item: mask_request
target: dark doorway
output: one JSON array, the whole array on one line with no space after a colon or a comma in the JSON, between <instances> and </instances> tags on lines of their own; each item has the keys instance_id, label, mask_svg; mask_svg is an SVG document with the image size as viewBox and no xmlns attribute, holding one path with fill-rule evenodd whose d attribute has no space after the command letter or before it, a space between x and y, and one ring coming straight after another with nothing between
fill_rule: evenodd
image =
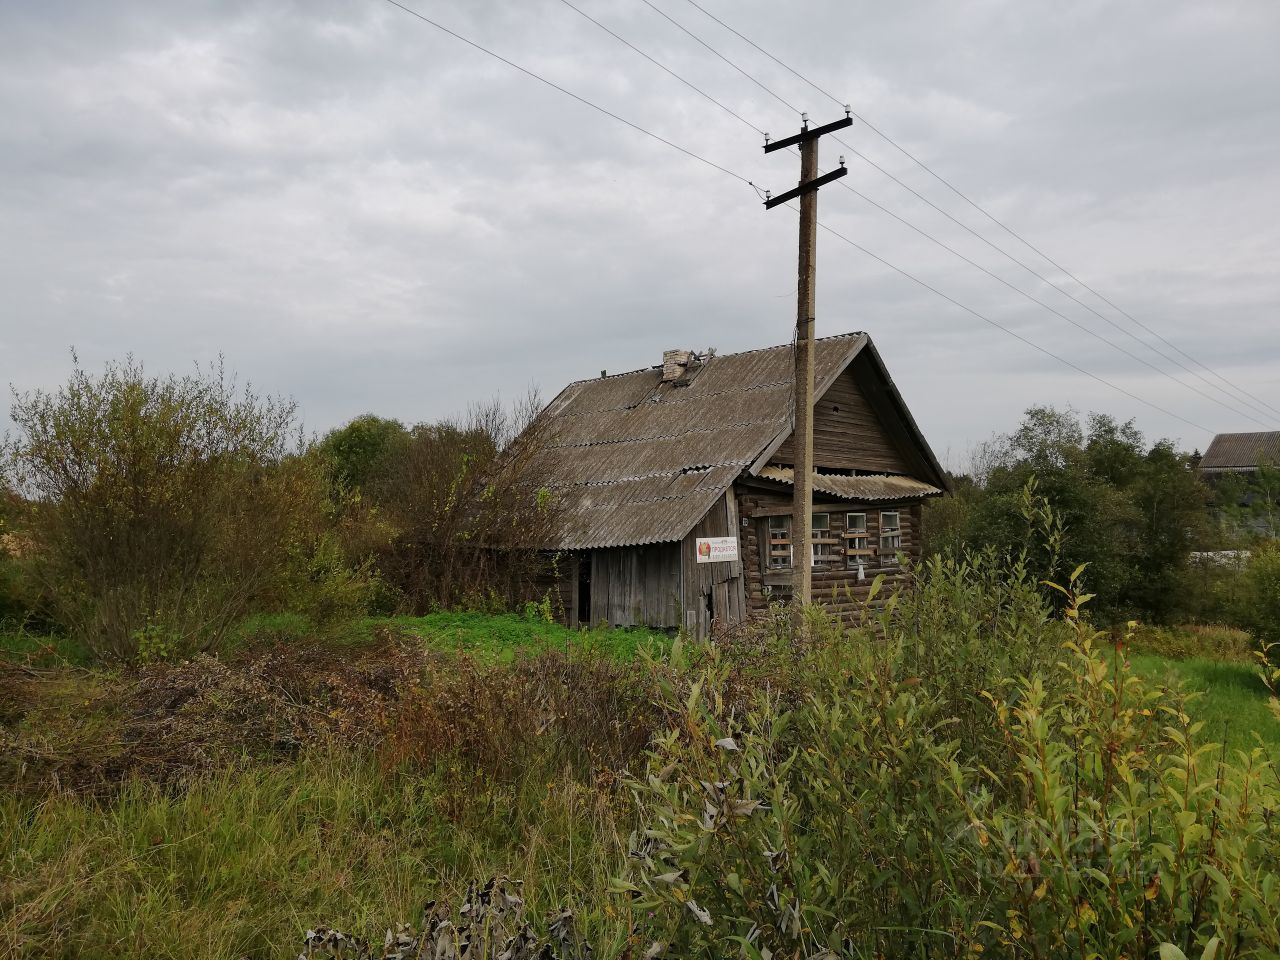
<instances>
[{"instance_id":1,"label":"dark doorway","mask_svg":"<svg viewBox=\"0 0 1280 960\"><path fill-rule=\"evenodd\" d=\"M578 571L577 621L580 626L592 627L591 616L591 559L589 554L584 556L579 560Z\"/></svg>"}]
</instances>

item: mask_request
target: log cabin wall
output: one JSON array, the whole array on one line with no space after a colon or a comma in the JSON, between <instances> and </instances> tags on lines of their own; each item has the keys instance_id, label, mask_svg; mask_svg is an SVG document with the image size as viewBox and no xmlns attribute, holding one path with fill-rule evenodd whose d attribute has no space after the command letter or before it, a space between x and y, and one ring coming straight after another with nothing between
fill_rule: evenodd
<instances>
[{"instance_id":1,"label":"log cabin wall","mask_svg":"<svg viewBox=\"0 0 1280 960\"><path fill-rule=\"evenodd\" d=\"M908 474L912 469L893 435L883 424L856 381L853 370L845 370L814 405L814 466L826 469ZM793 437L788 437L770 459L774 462L790 465L794 462Z\"/></svg>"},{"instance_id":2,"label":"log cabin wall","mask_svg":"<svg viewBox=\"0 0 1280 960\"><path fill-rule=\"evenodd\" d=\"M829 545L833 551L845 550L848 514L865 514L867 543L872 553L865 555L860 578L856 565L847 566L845 553L835 552L831 561L813 567L813 599L843 618L851 617L860 603L865 601L875 576L885 575L883 590L891 590L907 577L892 555L900 552L913 563L920 559L922 502L866 503L815 498L813 513L829 515ZM740 552L743 562L748 616L766 611L770 602L786 602L791 597L791 567L769 568L766 559L769 548L769 517L791 515L791 490L772 491L740 484L735 487L739 513L747 521L740 531ZM899 513L901 547L895 551L880 550L881 512Z\"/></svg>"}]
</instances>

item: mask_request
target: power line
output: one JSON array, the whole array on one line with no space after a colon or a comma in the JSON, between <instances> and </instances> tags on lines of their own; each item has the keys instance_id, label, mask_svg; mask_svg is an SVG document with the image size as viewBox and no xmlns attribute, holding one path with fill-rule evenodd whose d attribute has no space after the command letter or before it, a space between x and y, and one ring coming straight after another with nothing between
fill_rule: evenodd
<instances>
[{"instance_id":1,"label":"power line","mask_svg":"<svg viewBox=\"0 0 1280 960\"><path fill-rule=\"evenodd\" d=\"M898 214L852 187L842 180L841 185L862 200L1024 298L1136 362L1140 363L1179 386L1189 390L1236 415L1267 428L1267 423L1175 377L1165 370L1102 335L1010 282ZM560 0L568 7L648 61L690 88L737 120L758 133L764 133L760 128L598 20L588 15L568 0ZM833 138L904 188L968 230L965 225L839 139ZM1134 339L1140 346L1150 348L1122 327L1080 301L1076 301L1104 321ZM969 230L996 250L1056 288L1051 282L980 235ZM647 0L642 1L701 44L702 40ZM746 76L751 76L743 68L717 53L727 63ZM772 90L760 81L752 78L763 89L773 94Z\"/></svg>"},{"instance_id":2,"label":"power line","mask_svg":"<svg viewBox=\"0 0 1280 960\"><path fill-rule=\"evenodd\" d=\"M529 77L622 124L729 176L751 187L751 181L735 172L632 122L585 98L465 37L395 0L385 0L390 4L462 42L515 69Z\"/></svg>"},{"instance_id":3,"label":"power line","mask_svg":"<svg viewBox=\"0 0 1280 960\"><path fill-rule=\"evenodd\" d=\"M1084 368L975 310L826 225L819 223L820 227L876 261L977 318L1064 365L1154 410L1206 433L1213 433L1209 429L1141 397ZM607 110L557 84L461 35L395 0L385 0L390 4L462 42L577 101L702 163L757 190L753 183L740 175Z\"/></svg>"},{"instance_id":4,"label":"power line","mask_svg":"<svg viewBox=\"0 0 1280 960\"><path fill-rule=\"evenodd\" d=\"M641 1L724 62L789 109L798 114L803 113L800 109L787 101L756 78L708 44L658 7L648 0Z\"/></svg>"},{"instance_id":5,"label":"power line","mask_svg":"<svg viewBox=\"0 0 1280 960\"><path fill-rule=\"evenodd\" d=\"M1144 348L1149 350L1225 396L1232 401L1243 405L1253 411L1274 420L1266 410L1225 390L1182 362L1140 338L1130 330L1102 313L1023 261L1013 255L917 191L909 185L846 142L838 137L832 137L839 143L856 156L918 199L1004 257ZM1215 398L1209 397L1214 402L1256 423L1267 425L1249 414L1224 404ZM1189 388L1201 392L1189 384L1183 384Z\"/></svg>"},{"instance_id":6,"label":"power line","mask_svg":"<svg viewBox=\"0 0 1280 960\"><path fill-rule=\"evenodd\" d=\"M1214 431L1143 398L1080 366L1068 359L1040 345L961 302L916 276L890 262L828 226L820 223L820 227L876 261L986 323L1004 332L1041 353L1118 392L1163 414L1211 435Z\"/></svg>"},{"instance_id":7,"label":"power line","mask_svg":"<svg viewBox=\"0 0 1280 960\"><path fill-rule=\"evenodd\" d=\"M631 43L604 24L588 14L568 0L561 0L562 3L657 67L665 72L759 134L764 135L765 131L757 127L725 104Z\"/></svg>"},{"instance_id":8,"label":"power line","mask_svg":"<svg viewBox=\"0 0 1280 960\"><path fill-rule=\"evenodd\" d=\"M1187 389L1235 414L1242 416L1263 427L1268 424L1173 376L1169 373L1104 336L1013 284L874 200L842 181L841 184L856 196L952 254L961 260L1023 297L1133 360L1142 364L1176 384Z\"/></svg>"},{"instance_id":9,"label":"power line","mask_svg":"<svg viewBox=\"0 0 1280 960\"><path fill-rule=\"evenodd\" d=\"M1280 410L1265 401L1233 384L1220 374L1194 357L1093 288L969 197L951 182L933 169L859 113L851 111L852 115L873 132L990 221L1098 299L1188 360L1210 373L1237 394L1254 401L1276 414L1280 414ZM844 102L706 9L695 0L686 0L689 4L837 105L844 107ZM1259 409L1238 396L1234 396L1234 400ZM649 0L642 1L651 6Z\"/></svg>"}]
</instances>

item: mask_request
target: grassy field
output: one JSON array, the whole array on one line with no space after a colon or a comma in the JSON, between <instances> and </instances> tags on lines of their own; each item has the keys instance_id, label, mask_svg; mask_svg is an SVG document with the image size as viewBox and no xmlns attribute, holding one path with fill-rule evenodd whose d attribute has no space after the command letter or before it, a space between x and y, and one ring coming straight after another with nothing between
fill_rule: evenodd
<instances>
[{"instance_id":1,"label":"grassy field","mask_svg":"<svg viewBox=\"0 0 1280 960\"><path fill-rule=\"evenodd\" d=\"M631 659L642 646L665 650L671 642L666 635L642 629L615 629L571 630L559 624L513 614L495 615L467 612L441 612L419 617L399 617L367 621L372 625L387 623L420 637L432 648L463 651L487 660L508 661L520 650L583 648L619 659Z\"/></svg>"},{"instance_id":2,"label":"grassy field","mask_svg":"<svg viewBox=\"0 0 1280 960\"><path fill-rule=\"evenodd\" d=\"M520 651L583 649L617 659L632 659L642 647L657 651L669 648L672 639L664 634L644 629L615 629L598 627L590 630L573 630L538 617L472 612L439 612L421 616L372 617L325 635L327 641L342 644L359 644L368 640L375 628L389 626L420 638L429 649L467 653L487 662L508 662ZM88 650L70 639L12 627L0 630L0 655L43 663L61 662L77 666L90 666L94 660ZM302 617L283 613L250 617L233 632L226 645L228 652L249 643L278 640L306 640L316 635L312 626Z\"/></svg>"},{"instance_id":3,"label":"grassy field","mask_svg":"<svg viewBox=\"0 0 1280 960\"><path fill-rule=\"evenodd\" d=\"M529 880L524 893L538 914L600 898L623 855L622 840L610 830L599 797L570 781L527 780L508 786L393 775L368 756L318 750L290 763L219 772L180 792L141 782L130 784L107 805L65 794L38 802L0 795L0 956L201 957L224 958L296 956L301 931L328 921L377 932L400 920L413 920L427 899L459 899L468 881L508 872ZM616 941L621 933L596 909L588 932L602 945Z\"/></svg>"},{"instance_id":4,"label":"grassy field","mask_svg":"<svg viewBox=\"0 0 1280 960\"><path fill-rule=\"evenodd\" d=\"M1181 682L1185 690L1199 694L1189 705L1191 713L1206 724L1202 734L1205 739L1224 741L1232 748L1250 749L1260 742L1274 753L1280 756L1280 722L1268 706L1269 693L1259 677L1257 668L1244 663L1218 661L1202 657L1174 659L1151 654L1131 654L1130 661L1139 673L1156 680Z\"/></svg>"}]
</instances>

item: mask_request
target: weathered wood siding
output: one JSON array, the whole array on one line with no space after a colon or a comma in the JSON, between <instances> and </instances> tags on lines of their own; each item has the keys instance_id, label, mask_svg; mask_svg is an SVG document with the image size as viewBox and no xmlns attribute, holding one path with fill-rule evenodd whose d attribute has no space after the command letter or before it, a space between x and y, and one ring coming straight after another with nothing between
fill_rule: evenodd
<instances>
[{"instance_id":1,"label":"weathered wood siding","mask_svg":"<svg viewBox=\"0 0 1280 960\"><path fill-rule=\"evenodd\" d=\"M791 569L766 570L762 549L767 537L767 517L774 515L790 515L791 491L772 491L739 484L736 489L740 515L749 522L742 528L740 553L743 559L747 606L749 614L764 612L770 602L786 602L791 596ZM850 616L867 597L871 583L877 575L885 574L884 590L889 590L906 578L901 566L887 561L877 550L876 554L866 559L863 579L859 579L856 570L845 569L843 556L836 557L832 565L815 567L813 571L813 599L842 616ZM830 513L832 537L844 534L847 513L866 513L869 545L879 548L880 511L896 511L900 514L901 552L914 562L920 558L922 503L868 503L815 499L814 513Z\"/></svg>"},{"instance_id":2,"label":"weathered wood siding","mask_svg":"<svg viewBox=\"0 0 1280 960\"><path fill-rule=\"evenodd\" d=\"M535 581L535 596L528 598L538 602L548 598L551 604L553 616L558 621L572 627L577 625L576 616L578 557L574 552L563 551L559 552L549 552L542 557L543 565Z\"/></svg>"},{"instance_id":3,"label":"weathered wood siding","mask_svg":"<svg viewBox=\"0 0 1280 960\"><path fill-rule=\"evenodd\" d=\"M844 371L814 406L814 464L817 468L855 470L891 473L910 473L911 469L893 434L883 424L856 381L853 369ZM789 437L771 458L773 462L789 465L794 464L793 437Z\"/></svg>"},{"instance_id":4,"label":"weathered wood siding","mask_svg":"<svg viewBox=\"0 0 1280 960\"><path fill-rule=\"evenodd\" d=\"M684 624L689 631L700 637L708 636L713 619L725 625L739 623L747 614L744 574L742 528L739 519L737 499L731 488L709 511L680 544L680 555L684 576ZM700 537L722 537L737 536L739 540L739 560L735 561L698 564L696 558L696 539Z\"/></svg>"},{"instance_id":5,"label":"weathered wood siding","mask_svg":"<svg viewBox=\"0 0 1280 960\"><path fill-rule=\"evenodd\" d=\"M680 581L681 545L674 543L604 549L591 551L591 624L604 622L616 627L645 626L661 629L676 628L682 622Z\"/></svg>"}]
</instances>

